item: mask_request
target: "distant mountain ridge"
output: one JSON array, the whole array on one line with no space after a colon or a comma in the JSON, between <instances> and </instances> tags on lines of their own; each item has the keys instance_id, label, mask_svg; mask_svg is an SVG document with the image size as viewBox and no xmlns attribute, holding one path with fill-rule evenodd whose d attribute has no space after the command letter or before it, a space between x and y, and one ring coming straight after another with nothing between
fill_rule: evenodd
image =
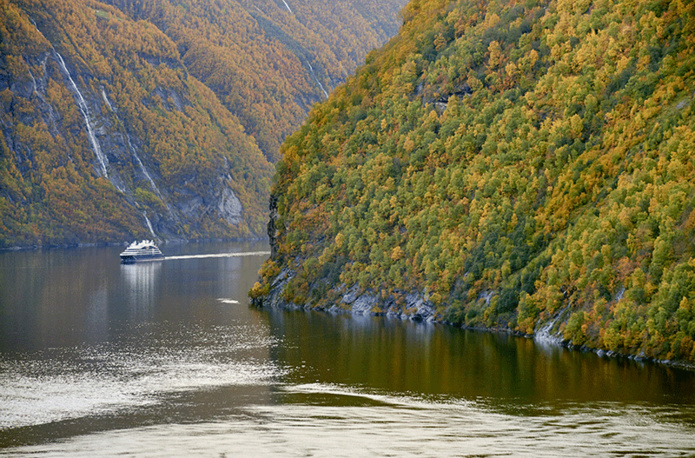
<instances>
[{"instance_id":1,"label":"distant mountain ridge","mask_svg":"<svg viewBox=\"0 0 695 458\"><path fill-rule=\"evenodd\" d=\"M183 240L265 236L268 188L280 141L297 126L312 103L326 97L317 82L330 88L330 77L316 65L315 75L302 66L326 59L308 45L310 26L291 40L303 41L304 63L278 39L268 35L248 12L250 8L266 27L277 27L268 6L240 5L237 1L180 2L174 7L164 0L146 2L70 0L13 0L0 5L0 127L0 246L57 245L122 241L142 237ZM398 2L392 1L380 17L397 24ZM384 41L387 35L379 22L363 41ZM362 31L350 29L337 37L358 36ZM359 49L345 55L355 59L368 51ZM325 60L349 68L354 61Z\"/></svg>"},{"instance_id":2,"label":"distant mountain ridge","mask_svg":"<svg viewBox=\"0 0 695 458\"><path fill-rule=\"evenodd\" d=\"M313 109L305 126L285 141L272 190L270 233L273 252L251 294L256 304L395 315L448 322L472 327L504 329L566 344L660 360L695 362L695 103L695 4L680 1L564 0L497 1L447 0L412 0L403 11L404 24L397 38L367 57L367 62L331 98Z\"/></svg>"}]
</instances>

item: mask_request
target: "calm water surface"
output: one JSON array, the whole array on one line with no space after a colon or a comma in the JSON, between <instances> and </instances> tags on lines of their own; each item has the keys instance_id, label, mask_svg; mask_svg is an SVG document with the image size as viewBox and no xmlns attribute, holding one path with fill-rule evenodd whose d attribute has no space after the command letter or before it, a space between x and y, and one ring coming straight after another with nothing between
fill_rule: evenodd
<instances>
[{"instance_id":1,"label":"calm water surface","mask_svg":"<svg viewBox=\"0 0 695 458\"><path fill-rule=\"evenodd\" d=\"M100 456L119 455L156 456L364 456L385 455L464 456L468 455L587 456L695 456L695 373L659 366L612 359L538 345L526 339L395 320L277 311L260 311L249 307L246 295L269 248L262 243L163 245L164 253L175 258L149 264L122 266L118 261L119 247L0 253L0 455Z\"/></svg>"}]
</instances>

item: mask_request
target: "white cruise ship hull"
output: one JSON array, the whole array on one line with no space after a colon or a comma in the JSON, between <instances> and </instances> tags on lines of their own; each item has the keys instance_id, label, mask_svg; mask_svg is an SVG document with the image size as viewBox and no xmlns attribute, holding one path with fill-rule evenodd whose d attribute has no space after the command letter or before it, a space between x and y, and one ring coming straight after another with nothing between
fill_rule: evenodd
<instances>
[{"instance_id":1,"label":"white cruise ship hull","mask_svg":"<svg viewBox=\"0 0 695 458\"><path fill-rule=\"evenodd\" d=\"M121 264L132 264L138 262L143 262L161 260L165 258L157 246L151 241L144 241L142 242L135 242L132 244L124 251L120 254Z\"/></svg>"},{"instance_id":2,"label":"white cruise ship hull","mask_svg":"<svg viewBox=\"0 0 695 458\"><path fill-rule=\"evenodd\" d=\"M138 262L142 262L162 260L164 259L164 256L161 254L157 255L153 255L131 256L121 256L121 264L132 264Z\"/></svg>"}]
</instances>

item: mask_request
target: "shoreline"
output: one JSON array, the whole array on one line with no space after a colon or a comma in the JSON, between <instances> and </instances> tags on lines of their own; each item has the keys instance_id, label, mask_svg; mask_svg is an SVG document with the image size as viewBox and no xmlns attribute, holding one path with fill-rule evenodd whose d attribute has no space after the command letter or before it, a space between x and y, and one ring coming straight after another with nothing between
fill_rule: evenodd
<instances>
[{"instance_id":1,"label":"shoreline","mask_svg":"<svg viewBox=\"0 0 695 458\"><path fill-rule=\"evenodd\" d=\"M398 313L363 311L357 311L350 309L345 309L335 305L329 308L316 308L309 306L302 306L295 304L275 304L265 305L264 303L258 304L256 299L252 299L250 306L261 309L270 308L283 309L289 311L317 312L335 316L342 315L381 317L387 319L397 319L403 321L409 321L419 324L448 326L468 331L502 334L533 340L536 345L548 345L559 348L586 353L594 353L599 357L633 361L639 363L652 364L691 372L695 372L695 364L674 360L662 360L652 357L635 355L600 349L595 349L584 345L580 346L562 340L558 337L538 338L537 334L527 334L507 328L497 328L475 327L456 324L445 320L437 320L433 315L425 319L418 315L410 315L406 313ZM271 292L267 297L274 296Z\"/></svg>"}]
</instances>

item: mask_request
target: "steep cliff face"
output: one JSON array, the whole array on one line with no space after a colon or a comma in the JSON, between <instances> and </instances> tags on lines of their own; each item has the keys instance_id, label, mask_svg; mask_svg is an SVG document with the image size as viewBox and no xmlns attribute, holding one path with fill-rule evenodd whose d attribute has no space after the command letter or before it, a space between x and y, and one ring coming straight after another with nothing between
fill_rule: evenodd
<instances>
[{"instance_id":1,"label":"steep cliff face","mask_svg":"<svg viewBox=\"0 0 695 458\"><path fill-rule=\"evenodd\" d=\"M397 13L406 0L352 0L335 4L232 0L208 1L56 0L9 0L0 4L0 104L0 247L119 241L144 236L171 239L223 238L265 235L269 183L281 141L301 123L313 103L321 100L354 69L368 51L394 34L400 21Z\"/></svg>"},{"instance_id":2,"label":"steep cliff face","mask_svg":"<svg viewBox=\"0 0 695 458\"><path fill-rule=\"evenodd\" d=\"M152 25L133 22L112 7L94 2L23 2L6 3L2 8L2 41L0 85L0 155L0 212L2 216L0 246L118 241L144 236L173 239L222 238L264 235L265 201L272 168L252 139L210 90L187 73L175 45Z\"/></svg>"}]
</instances>

